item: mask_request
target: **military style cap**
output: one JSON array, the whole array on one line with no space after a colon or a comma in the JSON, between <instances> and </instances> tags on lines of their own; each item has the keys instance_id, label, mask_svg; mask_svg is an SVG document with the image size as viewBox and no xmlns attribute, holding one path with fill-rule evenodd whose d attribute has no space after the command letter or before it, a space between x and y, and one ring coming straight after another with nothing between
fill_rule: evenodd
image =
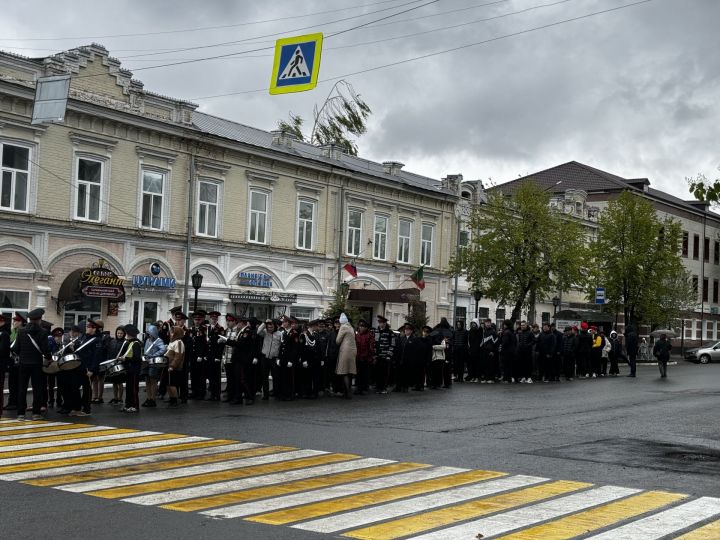
<instances>
[{"instance_id":1,"label":"military style cap","mask_svg":"<svg viewBox=\"0 0 720 540\"><path fill-rule=\"evenodd\" d=\"M228 313L225 316L226 321L230 321L234 322L237 321L237 317L233 314Z\"/></svg>"},{"instance_id":2,"label":"military style cap","mask_svg":"<svg viewBox=\"0 0 720 540\"><path fill-rule=\"evenodd\" d=\"M219 318L221 315L221 313L217 311L212 311L206 314L210 317L214 317Z\"/></svg>"},{"instance_id":3,"label":"military style cap","mask_svg":"<svg viewBox=\"0 0 720 540\"><path fill-rule=\"evenodd\" d=\"M32 320L36 320L41 319L44 314L45 314L45 310L41 308L36 308L28 313L28 319Z\"/></svg>"},{"instance_id":4,"label":"military style cap","mask_svg":"<svg viewBox=\"0 0 720 540\"><path fill-rule=\"evenodd\" d=\"M380 322L384 323L388 322L388 319L381 315L377 315L377 320Z\"/></svg>"},{"instance_id":5,"label":"military style cap","mask_svg":"<svg viewBox=\"0 0 720 540\"><path fill-rule=\"evenodd\" d=\"M64 333L64 329L59 327L55 327L57 328L52 329L51 335L54 336L58 336L58 335L62 336Z\"/></svg>"},{"instance_id":6,"label":"military style cap","mask_svg":"<svg viewBox=\"0 0 720 540\"><path fill-rule=\"evenodd\" d=\"M139 330L136 326L131 324L128 324L123 327L126 333L126 334L132 337L137 337L138 333L139 335Z\"/></svg>"},{"instance_id":7,"label":"military style cap","mask_svg":"<svg viewBox=\"0 0 720 540\"><path fill-rule=\"evenodd\" d=\"M203 310L198 310L194 312L193 311L192 316L194 318L204 318L207 314L207 312Z\"/></svg>"},{"instance_id":8,"label":"military style cap","mask_svg":"<svg viewBox=\"0 0 720 540\"><path fill-rule=\"evenodd\" d=\"M182 320L187 320L188 318L188 316L183 312L178 310L178 311L173 312L173 314L176 318L178 317Z\"/></svg>"}]
</instances>

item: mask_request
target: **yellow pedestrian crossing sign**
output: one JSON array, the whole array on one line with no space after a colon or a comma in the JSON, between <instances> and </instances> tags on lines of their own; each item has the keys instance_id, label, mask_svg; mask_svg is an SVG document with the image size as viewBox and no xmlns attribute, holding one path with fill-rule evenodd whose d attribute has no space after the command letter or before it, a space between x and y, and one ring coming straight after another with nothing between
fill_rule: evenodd
<instances>
[{"instance_id":1,"label":"yellow pedestrian crossing sign","mask_svg":"<svg viewBox=\"0 0 720 540\"><path fill-rule=\"evenodd\" d=\"M323 37L322 33L318 33L281 39L276 42L276 46L272 76L269 90L269 94L278 94L304 91L313 89L317 85L320 63Z\"/></svg>"}]
</instances>

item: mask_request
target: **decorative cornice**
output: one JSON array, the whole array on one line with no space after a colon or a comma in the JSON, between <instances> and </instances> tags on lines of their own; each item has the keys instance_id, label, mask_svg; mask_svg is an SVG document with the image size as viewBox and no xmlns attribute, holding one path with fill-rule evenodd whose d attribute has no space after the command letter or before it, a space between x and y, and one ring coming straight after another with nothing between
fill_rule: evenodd
<instances>
[{"instance_id":1,"label":"decorative cornice","mask_svg":"<svg viewBox=\"0 0 720 540\"><path fill-rule=\"evenodd\" d=\"M152 148L140 146L136 146L136 152L138 156L142 159L146 157L153 158L163 161L167 161L169 165L174 163L178 155L179 154L159 150Z\"/></svg>"},{"instance_id":2,"label":"decorative cornice","mask_svg":"<svg viewBox=\"0 0 720 540\"><path fill-rule=\"evenodd\" d=\"M104 148L107 151L111 151L116 146L119 141L115 139L104 138L93 135L88 135L83 133L71 132L68 135L74 146L82 144Z\"/></svg>"},{"instance_id":3,"label":"decorative cornice","mask_svg":"<svg viewBox=\"0 0 720 540\"><path fill-rule=\"evenodd\" d=\"M325 186L316 186L298 181L295 181L295 187L298 192L304 192L309 193L315 196L319 196L322 192Z\"/></svg>"},{"instance_id":4,"label":"decorative cornice","mask_svg":"<svg viewBox=\"0 0 720 540\"><path fill-rule=\"evenodd\" d=\"M36 125L32 125L10 119L4 117L0 117L0 134L5 127L11 127L15 128L26 129L33 132L37 135L38 134L43 134L47 130L47 126Z\"/></svg>"},{"instance_id":5,"label":"decorative cornice","mask_svg":"<svg viewBox=\"0 0 720 540\"><path fill-rule=\"evenodd\" d=\"M246 169L245 173L248 180L252 182L264 183L268 185L272 186L276 183L280 176L270 174L262 171Z\"/></svg>"},{"instance_id":6,"label":"decorative cornice","mask_svg":"<svg viewBox=\"0 0 720 540\"><path fill-rule=\"evenodd\" d=\"M224 163L202 159L196 159L195 166L197 174L204 176L209 176L222 179L224 182L227 172L231 170L232 166Z\"/></svg>"}]
</instances>

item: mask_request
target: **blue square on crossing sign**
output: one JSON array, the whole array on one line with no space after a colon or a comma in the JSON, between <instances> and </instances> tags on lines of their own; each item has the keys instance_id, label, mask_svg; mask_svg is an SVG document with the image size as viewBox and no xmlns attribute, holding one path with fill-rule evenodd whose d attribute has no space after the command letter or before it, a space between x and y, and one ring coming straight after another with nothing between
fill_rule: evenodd
<instances>
[{"instance_id":1,"label":"blue square on crossing sign","mask_svg":"<svg viewBox=\"0 0 720 540\"><path fill-rule=\"evenodd\" d=\"M316 40L308 42L289 44L282 47L280 55L279 69L276 75L276 86L280 87L285 86L292 86L310 83L312 76L317 44Z\"/></svg>"}]
</instances>

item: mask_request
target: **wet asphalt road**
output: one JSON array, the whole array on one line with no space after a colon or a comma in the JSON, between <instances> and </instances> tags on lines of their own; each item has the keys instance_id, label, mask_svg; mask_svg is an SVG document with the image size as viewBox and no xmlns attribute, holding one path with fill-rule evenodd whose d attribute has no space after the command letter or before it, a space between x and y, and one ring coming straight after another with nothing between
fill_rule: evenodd
<instances>
[{"instance_id":1,"label":"wet asphalt road","mask_svg":"<svg viewBox=\"0 0 720 540\"><path fill-rule=\"evenodd\" d=\"M682 362L669 368L669 378L660 380L656 366L639 366L637 379L624 377L575 381L571 383L520 385L457 384L449 390L357 397L349 401L333 398L287 402L258 402L252 406L238 406L198 401L178 410L154 409L129 417L108 404L96 406L88 423L350 453L365 456L539 476L645 489L662 489L695 495L720 496L720 364L696 365ZM231 535L236 538L321 538L327 536L233 520L213 520L194 513L180 513L9 482L0 482L0 521L4 538L142 538L146 537L207 538ZM51 412L50 419L60 418Z\"/></svg>"}]
</instances>

